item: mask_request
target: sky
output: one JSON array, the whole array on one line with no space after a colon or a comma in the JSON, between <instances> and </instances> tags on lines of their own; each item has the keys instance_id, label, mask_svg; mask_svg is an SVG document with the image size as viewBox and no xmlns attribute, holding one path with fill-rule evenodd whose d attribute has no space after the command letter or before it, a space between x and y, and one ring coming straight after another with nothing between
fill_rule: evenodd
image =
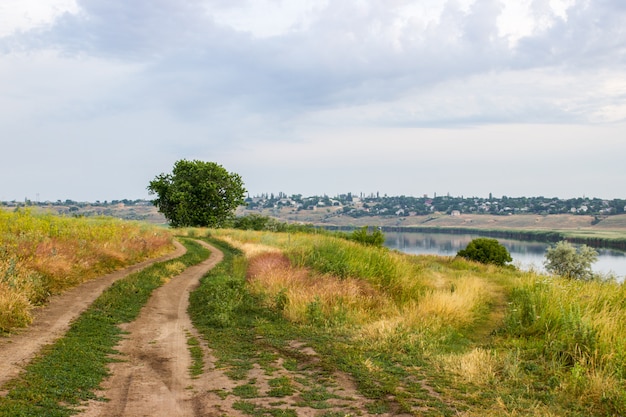
<instances>
[{"instance_id":1,"label":"sky","mask_svg":"<svg viewBox=\"0 0 626 417\"><path fill-rule=\"evenodd\" d=\"M110 200L151 198L146 187L159 173L170 173L175 162L182 159L214 162L241 176L249 194L274 193L332 196L345 193L390 195L519 196L626 198L626 2L622 0L42 0L1 0L0 11L0 201Z\"/></svg>"}]
</instances>

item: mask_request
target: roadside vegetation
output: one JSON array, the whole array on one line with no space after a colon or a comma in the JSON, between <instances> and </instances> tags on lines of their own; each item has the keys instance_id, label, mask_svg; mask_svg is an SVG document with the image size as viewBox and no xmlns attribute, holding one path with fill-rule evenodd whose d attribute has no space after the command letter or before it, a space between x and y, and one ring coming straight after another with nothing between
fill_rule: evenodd
<instances>
[{"instance_id":1,"label":"roadside vegetation","mask_svg":"<svg viewBox=\"0 0 626 417\"><path fill-rule=\"evenodd\" d=\"M173 249L171 232L164 229L131 222L102 217L80 218L55 216L48 214L35 214L25 208L14 212L0 211L0 333L29 325L32 320L31 312L34 306L44 304L50 295L57 294L88 280L115 270L162 254Z\"/></svg>"},{"instance_id":2,"label":"roadside vegetation","mask_svg":"<svg viewBox=\"0 0 626 417\"><path fill-rule=\"evenodd\" d=\"M471 262L460 257L410 256L321 234L277 233L234 230L192 230L197 237L206 233L230 247L228 260L212 271L191 298L191 317L218 359L217 365L241 386L221 396L236 396L238 407L249 415L296 415L298 401L286 400L287 391L299 398L314 398L322 416L391 413L430 416L595 416L626 414L626 286L614 282L578 281ZM338 372L350 375L367 401L364 412L345 402L342 409L332 399L331 381ZM267 375L277 371L277 358L281 357L282 369L314 372L307 383L288 374L275 382L276 391L262 389L250 375L256 363ZM313 365L300 347L311 347L320 357Z\"/></svg>"},{"instance_id":3,"label":"roadside vegetation","mask_svg":"<svg viewBox=\"0 0 626 417\"><path fill-rule=\"evenodd\" d=\"M188 253L178 258L154 264L115 283L100 296L89 309L74 322L65 336L46 348L25 370L21 376L4 387L8 392L6 396L0 396L0 417L40 416L53 417L63 417L77 414L77 407L87 400L100 399L94 394L108 373L107 365L115 360L115 346L120 340L123 333L118 324L131 322L135 319L153 291L189 266L199 263L208 257L209 251L194 241L183 241Z\"/></svg>"}]
</instances>

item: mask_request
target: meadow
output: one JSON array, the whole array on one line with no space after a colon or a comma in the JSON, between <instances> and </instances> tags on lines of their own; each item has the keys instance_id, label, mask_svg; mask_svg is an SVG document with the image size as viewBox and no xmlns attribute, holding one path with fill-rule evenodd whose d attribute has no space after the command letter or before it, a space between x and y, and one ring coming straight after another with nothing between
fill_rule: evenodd
<instances>
[{"instance_id":1,"label":"meadow","mask_svg":"<svg viewBox=\"0 0 626 417\"><path fill-rule=\"evenodd\" d=\"M164 229L137 223L102 217L79 218L54 216L21 209L13 212L0 210L0 334L31 324L33 308L44 304L51 295L58 294L83 282L146 259L156 257L172 249L172 234Z\"/></svg>"},{"instance_id":2,"label":"meadow","mask_svg":"<svg viewBox=\"0 0 626 417\"><path fill-rule=\"evenodd\" d=\"M219 240L239 251L223 281L206 279L211 290L193 304L198 327L235 379L238 366L249 366L251 353L268 345L280 352L296 339L313 347L322 356L324 367L348 373L380 412L435 416L592 416L625 415L626 409L626 286L611 282L580 282L528 272L477 264L455 258L404 255L381 248L369 247L326 235L219 230L192 230L191 234Z\"/></svg>"}]
</instances>

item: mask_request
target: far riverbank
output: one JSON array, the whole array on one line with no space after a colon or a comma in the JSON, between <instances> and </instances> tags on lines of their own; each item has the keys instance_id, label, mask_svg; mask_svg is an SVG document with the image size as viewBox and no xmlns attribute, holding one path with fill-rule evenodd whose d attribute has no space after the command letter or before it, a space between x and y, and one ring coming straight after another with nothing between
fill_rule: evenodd
<instances>
[{"instance_id":1,"label":"far riverbank","mask_svg":"<svg viewBox=\"0 0 626 417\"><path fill-rule=\"evenodd\" d=\"M594 216L567 214L549 215L520 214L499 216L483 214L465 214L454 216L436 213L426 216L367 216L355 218L341 214L338 210L330 208L314 210L298 210L283 208L284 209L239 210L237 215L259 214L268 216L291 223L305 223L332 230L351 230L355 228L366 226L378 227L385 232L411 231L418 232L460 234L469 233L498 238L507 238L519 240L546 242L551 243L566 239L574 243L583 243L596 248L608 248L626 251L626 215L617 215L600 218Z\"/></svg>"}]
</instances>

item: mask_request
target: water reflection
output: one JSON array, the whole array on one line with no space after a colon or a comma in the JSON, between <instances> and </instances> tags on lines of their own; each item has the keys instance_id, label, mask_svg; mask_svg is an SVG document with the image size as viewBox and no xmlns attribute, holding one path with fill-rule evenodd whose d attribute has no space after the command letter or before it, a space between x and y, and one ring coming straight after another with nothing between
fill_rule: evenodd
<instances>
[{"instance_id":1,"label":"water reflection","mask_svg":"<svg viewBox=\"0 0 626 417\"><path fill-rule=\"evenodd\" d=\"M446 256L455 256L458 251L465 248L470 241L481 236L469 234L424 233L418 232L385 232L386 239L385 246L410 254L432 254ZM543 271L543 263L545 259L545 252L549 244L541 242L523 241L499 238L497 240L507 248L513 259L514 264L523 269L532 269ZM597 249L599 255L598 260L593 266L594 272L605 275L610 274L616 275L620 281L624 280L626 273L626 253L607 249Z\"/></svg>"}]
</instances>

